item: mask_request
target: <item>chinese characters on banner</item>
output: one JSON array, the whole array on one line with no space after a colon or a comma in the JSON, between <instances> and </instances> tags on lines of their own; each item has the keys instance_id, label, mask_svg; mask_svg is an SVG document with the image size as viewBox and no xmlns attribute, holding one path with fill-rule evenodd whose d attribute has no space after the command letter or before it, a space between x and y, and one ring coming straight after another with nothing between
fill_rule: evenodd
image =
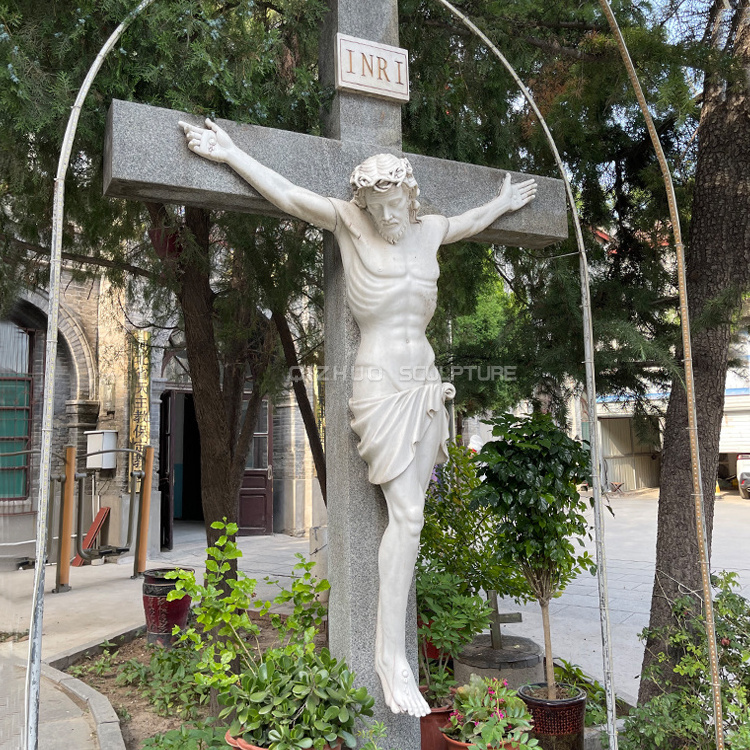
<instances>
[{"instance_id":1,"label":"chinese characters on banner","mask_svg":"<svg viewBox=\"0 0 750 750\"><path fill-rule=\"evenodd\" d=\"M130 363L130 410L129 447L139 452L130 454L130 472L142 470L144 448L150 444L150 332L137 330L133 332Z\"/></svg>"}]
</instances>

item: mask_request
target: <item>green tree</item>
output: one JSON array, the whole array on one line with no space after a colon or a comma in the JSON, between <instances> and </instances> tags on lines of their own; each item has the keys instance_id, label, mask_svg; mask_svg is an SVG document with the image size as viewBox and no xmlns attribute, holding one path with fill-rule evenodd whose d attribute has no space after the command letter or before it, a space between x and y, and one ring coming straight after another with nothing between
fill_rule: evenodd
<instances>
[{"instance_id":1,"label":"green tree","mask_svg":"<svg viewBox=\"0 0 750 750\"><path fill-rule=\"evenodd\" d=\"M663 261L666 203L655 159L617 51L595 0L583 3L568 1L544 5L527 1L504 4L467 1L460 6L497 44L529 86L551 128L574 185L584 226L591 268L599 391L606 394L635 396L639 412L651 408L645 394L668 382L674 372L675 302L672 267ZM411 68L413 95L404 112L405 138L408 148L439 156L558 177L548 145L532 113L522 104L514 82L478 40L435 2L405 0L401 4L403 45L414 50ZM476 315L476 302L488 273L501 274L513 308L495 344L506 365L515 366L518 379L512 391L534 398L564 419L564 406L572 388L585 381L577 249L571 233L570 241L541 250L499 247L492 253L466 246L445 248L442 254L441 307L435 320L454 323L459 316ZM646 3L616 3L616 9L635 57L648 60L647 95L659 104L659 124L670 158L681 159L684 181L677 185L681 202L689 197L691 169L690 126L698 115L679 49L670 43L659 19L648 15ZM450 359L452 352L444 329L440 356ZM431 43L422 43L428 28Z\"/></svg>"},{"instance_id":2,"label":"green tree","mask_svg":"<svg viewBox=\"0 0 750 750\"><path fill-rule=\"evenodd\" d=\"M135 21L105 63L83 109L66 186L66 218L63 241L67 260L88 273L106 267L115 282L131 288L136 277L151 283L140 290L156 315L163 311L170 326L178 316L184 331L201 440L202 498L209 544L213 541L210 523L224 517L236 521L238 492L260 400L270 386L278 349L278 327L287 338L285 349L289 356L289 325L283 330L291 298L304 293L319 271L315 251L316 237L295 223L234 216L195 208L110 200L101 196L104 125L109 102L116 97L203 114L310 132L315 131L321 99L316 80L316 30L323 9L321 3L286 0L269 7L244 0L229 4L181 0L153 5ZM0 233L4 241L2 289L8 296L19 268L33 266L30 256L48 256L52 186L65 125L78 86L104 41L133 6L121 0L85 1L77 4L16 1L0 5L0 176ZM243 419L243 394L252 383L252 395ZM274 313L271 322L262 310Z\"/></svg>"},{"instance_id":3,"label":"green tree","mask_svg":"<svg viewBox=\"0 0 750 750\"><path fill-rule=\"evenodd\" d=\"M514 360L516 352L512 346L516 318L524 313L512 296L504 291L502 282L491 266L485 266L490 275L484 286L479 288L471 301L473 309L469 313L456 315L451 321L449 330L443 320L439 318L435 325L447 339L438 338L436 362L444 377L452 380L456 388L454 403L457 416L457 433L461 433L460 418L476 414L509 409L527 394L527 389L520 386Z\"/></svg>"},{"instance_id":4,"label":"green tree","mask_svg":"<svg viewBox=\"0 0 750 750\"><path fill-rule=\"evenodd\" d=\"M552 649L549 610L550 600L561 593L570 581L587 568L594 568L589 552L575 550L574 541L583 545L583 537L589 536L589 525L583 514L588 504L580 496L576 486L590 479L589 453L584 445L568 437L553 421L550 415L538 413L528 417L519 417L509 414L491 420L493 439L485 444L477 457L485 473L482 482L472 493L472 500L481 506L492 508L499 540L498 560L507 566L518 566L541 608L545 647L546 678L549 700L555 700L554 654Z\"/></svg>"},{"instance_id":5,"label":"green tree","mask_svg":"<svg viewBox=\"0 0 750 750\"><path fill-rule=\"evenodd\" d=\"M740 316L743 298L750 288L750 195L747 176L750 165L750 100L747 73L750 62L750 27L747 23L745 3L731 9L718 2L710 2L700 13L682 18L687 22L688 40L697 47L695 72L702 80L701 110L697 134L697 157L689 239L686 248L687 291L693 328L692 345L696 407L707 537L711 540L721 427L730 344ZM701 612L701 580L693 496L686 399L683 380L676 376L672 384L665 425L658 523L656 570L643 671L649 674L658 661L665 668L675 667L680 653L662 633L677 623L671 606L684 592L691 592L689 600L695 613ZM659 685L648 679L640 681L639 703L644 703L659 694Z\"/></svg>"},{"instance_id":6,"label":"green tree","mask_svg":"<svg viewBox=\"0 0 750 750\"><path fill-rule=\"evenodd\" d=\"M676 282L665 194L649 140L615 45L597 2L540 4L524 0L510 4L467 2L460 5L497 43L529 85L549 123L577 191L579 206L588 234L599 393L635 398L637 416L650 408L643 396L650 390L671 390L664 431L657 559L650 629L656 635L673 619L669 604L683 591L701 591L691 479L685 397L676 324ZM709 539L712 531L714 492L729 346L750 282L748 256L748 106L747 77L749 37L746 2L733 5L713 0L707 3L612 2L640 77L675 178L679 208L688 239L686 255L706 523ZM410 138L447 155L552 174L549 154L533 117L518 101L507 77L497 72L486 51L435 4L412 1L408 7L425 15L432 43L417 54L414 69L423 63L430 68L416 77L417 94L406 109ZM498 267L522 312L515 320L518 371L547 406L565 403L566 382L582 383L582 342L576 258L559 257L576 250L569 242L548 251L504 249ZM662 652L675 665L668 642L653 635L647 644L644 672ZM640 701L653 695L654 686L643 680Z\"/></svg>"}]
</instances>

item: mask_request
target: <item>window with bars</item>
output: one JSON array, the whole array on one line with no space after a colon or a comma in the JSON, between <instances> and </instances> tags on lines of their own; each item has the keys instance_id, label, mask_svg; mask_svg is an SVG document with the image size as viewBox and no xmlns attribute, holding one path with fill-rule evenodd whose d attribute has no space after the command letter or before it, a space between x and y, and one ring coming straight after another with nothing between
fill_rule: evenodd
<instances>
[{"instance_id":1,"label":"window with bars","mask_svg":"<svg viewBox=\"0 0 750 750\"><path fill-rule=\"evenodd\" d=\"M29 455L31 435L31 354L32 350L31 333L9 322L0 322L0 501L22 499L28 496Z\"/></svg>"},{"instance_id":2,"label":"window with bars","mask_svg":"<svg viewBox=\"0 0 750 750\"><path fill-rule=\"evenodd\" d=\"M246 470L253 469L268 469L268 399L263 399L260 405L258 416L250 450L248 454L245 466ZM243 401L243 417L247 407L247 401Z\"/></svg>"}]
</instances>

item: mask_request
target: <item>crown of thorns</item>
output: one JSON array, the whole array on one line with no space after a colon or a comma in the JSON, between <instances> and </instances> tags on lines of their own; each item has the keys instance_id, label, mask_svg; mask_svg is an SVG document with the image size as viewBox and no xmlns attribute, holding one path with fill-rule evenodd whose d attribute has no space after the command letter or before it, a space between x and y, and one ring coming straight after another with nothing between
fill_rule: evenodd
<instances>
[{"instance_id":1,"label":"crown of thorns","mask_svg":"<svg viewBox=\"0 0 750 750\"><path fill-rule=\"evenodd\" d=\"M355 192L365 188L371 188L378 192L383 192L395 186L399 188L405 181L408 187L412 187L413 175L412 167L407 158L398 158L391 155L381 154L367 159L355 168L351 175L350 180L351 187Z\"/></svg>"}]
</instances>

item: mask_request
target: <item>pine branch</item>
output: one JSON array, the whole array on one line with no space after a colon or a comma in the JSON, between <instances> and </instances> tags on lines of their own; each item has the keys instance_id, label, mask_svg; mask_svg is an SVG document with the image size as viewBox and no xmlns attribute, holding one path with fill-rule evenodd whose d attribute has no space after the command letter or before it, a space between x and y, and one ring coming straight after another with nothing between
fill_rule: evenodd
<instances>
[{"instance_id":1,"label":"pine branch","mask_svg":"<svg viewBox=\"0 0 750 750\"><path fill-rule=\"evenodd\" d=\"M582 21L554 21L556 22L538 20L534 21L521 21L506 16L504 20L518 27L533 28L568 29L587 31L596 31L605 33L609 30L607 25L593 23Z\"/></svg>"},{"instance_id":2,"label":"pine branch","mask_svg":"<svg viewBox=\"0 0 750 750\"><path fill-rule=\"evenodd\" d=\"M556 55L561 55L581 61L590 62L599 62L610 56L586 54L576 49L562 46L559 42L555 41L548 42L531 36L526 36L524 41L533 46Z\"/></svg>"},{"instance_id":3,"label":"pine branch","mask_svg":"<svg viewBox=\"0 0 750 750\"><path fill-rule=\"evenodd\" d=\"M63 251L61 255L62 259L78 263L117 270L125 271L134 275L153 280L157 280L158 276L151 272L122 261L118 261L97 257ZM51 250L46 247L26 242L0 233L0 242L8 242L15 249L21 252L30 252L47 257L51 257Z\"/></svg>"}]
</instances>

